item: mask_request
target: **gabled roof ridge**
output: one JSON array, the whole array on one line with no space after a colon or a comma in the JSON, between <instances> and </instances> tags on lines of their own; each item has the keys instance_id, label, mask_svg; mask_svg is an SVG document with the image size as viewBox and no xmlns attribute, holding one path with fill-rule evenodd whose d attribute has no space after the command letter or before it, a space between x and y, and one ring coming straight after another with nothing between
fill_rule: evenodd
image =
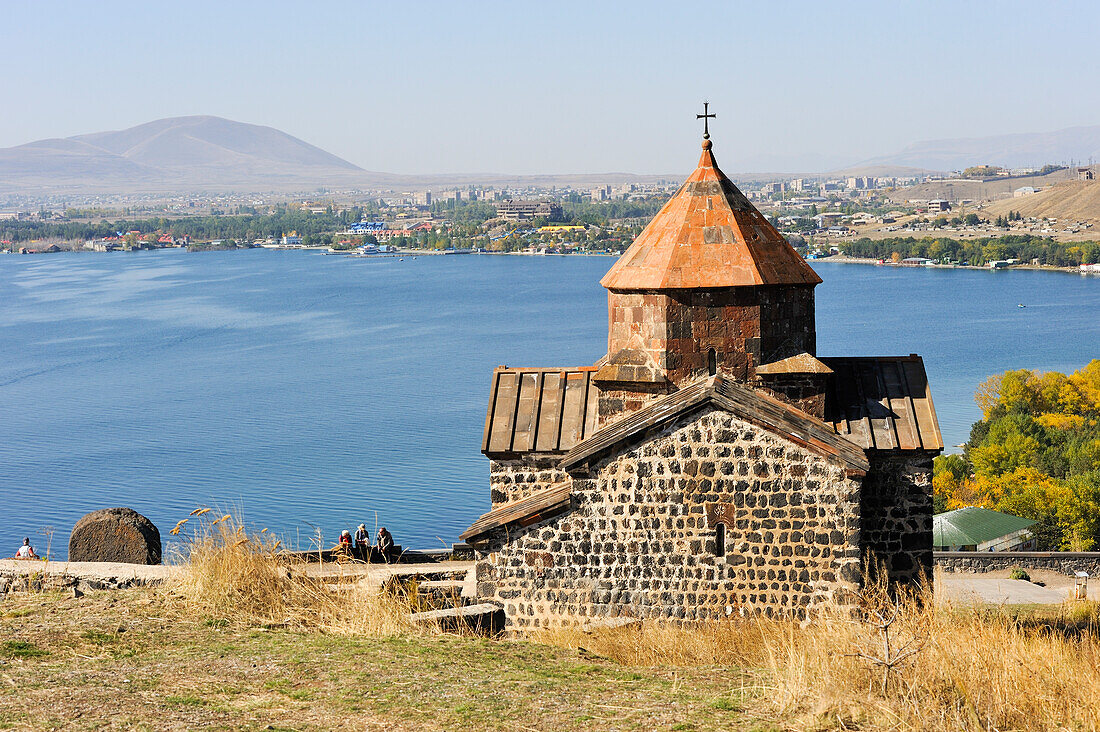
<instances>
[{"instance_id":1,"label":"gabled roof ridge","mask_svg":"<svg viewBox=\"0 0 1100 732\"><path fill-rule=\"evenodd\" d=\"M863 475L871 468L864 449L835 432L830 426L810 415L769 395L739 384L720 375L702 378L671 394L656 399L645 407L599 430L574 446L560 461L561 468L567 469L607 452L646 430L663 425L676 418L709 404L715 404L736 417L762 428L780 437L791 441L840 465L853 475Z\"/></svg>"},{"instance_id":2,"label":"gabled roof ridge","mask_svg":"<svg viewBox=\"0 0 1100 732\"><path fill-rule=\"evenodd\" d=\"M598 370L598 367L593 365L562 367L555 366L541 367L537 366L533 367L518 367L505 365L501 364L494 368L494 373L502 371L513 372L581 372Z\"/></svg>"},{"instance_id":3,"label":"gabled roof ridge","mask_svg":"<svg viewBox=\"0 0 1100 732\"><path fill-rule=\"evenodd\" d=\"M566 480L551 485L524 498L501 505L482 515L460 535L460 540L469 542L477 540L492 530L516 523L525 524L554 514L569 507L571 500L572 480Z\"/></svg>"}]
</instances>

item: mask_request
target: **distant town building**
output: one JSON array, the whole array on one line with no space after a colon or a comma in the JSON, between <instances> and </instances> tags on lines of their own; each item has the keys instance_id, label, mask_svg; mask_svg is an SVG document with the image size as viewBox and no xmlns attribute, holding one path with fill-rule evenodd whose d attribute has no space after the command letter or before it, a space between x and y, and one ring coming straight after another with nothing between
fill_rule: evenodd
<instances>
[{"instance_id":1,"label":"distant town building","mask_svg":"<svg viewBox=\"0 0 1100 732\"><path fill-rule=\"evenodd\" d=\"M951 210L951 204L946 200L940 199L929 200L927 204L927 213L946 212Z\"/></svg>"},{"instance_id":2,"label":"distant town building","mask_svg":"<svg viewBox=\"0 0 1100 732\"><path fill-rule=\"evenodd\" d=\"M1031 186L1024 186L1014 190L1013 195L1014 198L1017 198L1036 193L1040 190L1039 189Z\"/></svg>"},{"instance_id":3,"label":"distant town building","mask_svg":"<svg viewBox=\"0 0 1100 732\"><path fill-rule=\"evenodd\" d=\"M118 240L98 239L92 239L86 241L83 246L84 249L99 252L107 252L115 250L118 245Z\"/></svg>"},{"instance_id":4,"label":"distant town building","mask_svg":"<svg viewBox=\"0 0 1100 732\"><path fill-rule=\"evenodd\" d=\"M826 228L834 226L839 223L843 216L843 214L839 212L824 212L813 217L818 228Z\"/></svg>"},{"instance_id":5,"label":"distant town building","mask_svg":"<svg viewBox=\"0 0 1100 732\"><path fill-rule=\"evenodd\" d=\"M593 188L590 192L590 197L593 202L600 202L609 200L611 196L611 186L601 186L603 187Z\"/></svg>"},{"instance_id":6,"label":"distant town building","mask_svg":"<svg viewBox=\"0 0 1100 732\"><path fill-rule=\"evenodd\" d=\"M586 232L586 227L579 225L550 225L541 227L538 230L539 233L562 234L560 233L575 233Z\"/></svg>"},{"instance_id":7,"label":"distant town building","mask_svg":"<svg viewBox=\"0 0 1100 732\"><path fill-rule=\"evenodd\" d=\"M524 201L504 201L497 204L497 215L506 220L527 220L537 218L546 218L550 220L559 220L562 216L562 208L560 204L542 201Z\"/></svg>"},{"instance_id":8,"label":"distant town building","mask_svg":"<svg viewBox=\"0 0 1100 732\"><path fill-rule=\"evenodd\" d=\"M1090 181L1094 179L1094 172L1089 168L1077 168L1077 177L1079 181Z\"/></svg>"}]
</instances>

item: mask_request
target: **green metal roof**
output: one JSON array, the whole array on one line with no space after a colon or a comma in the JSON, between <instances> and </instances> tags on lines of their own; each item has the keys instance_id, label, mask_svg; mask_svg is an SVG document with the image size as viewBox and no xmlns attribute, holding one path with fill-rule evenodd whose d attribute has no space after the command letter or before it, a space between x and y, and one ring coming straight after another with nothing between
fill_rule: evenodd
<instances>
[{"instance_id":1,"label":"green metal roof","mask_svg":"<svg viewBox=\"0 0 1100 732\"><path fill-rule=\"evenodd\" d=\"M979 507L965 507L933 516L933 547L978 545L1030 527L1037 522L1031 520Z\"/></svg>"}]
</instances>

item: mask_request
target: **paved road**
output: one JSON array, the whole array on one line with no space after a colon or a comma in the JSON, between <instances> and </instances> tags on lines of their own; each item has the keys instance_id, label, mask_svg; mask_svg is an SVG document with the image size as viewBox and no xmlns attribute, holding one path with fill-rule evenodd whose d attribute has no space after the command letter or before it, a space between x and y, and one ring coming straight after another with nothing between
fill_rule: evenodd
<instances>
[{"instance_id":1,"label":"paved road","mask_svg":"<svg viewBox=\"0 0 1100 732\"><path fill-rule=\"evenodd\" d=\"M935 592L937 600L966 604L990 603L995 604L1059 604L1069 599L1069 588L1042 587L1027 581L946 573L936 578Z\"/></svg>"}]
</instances>

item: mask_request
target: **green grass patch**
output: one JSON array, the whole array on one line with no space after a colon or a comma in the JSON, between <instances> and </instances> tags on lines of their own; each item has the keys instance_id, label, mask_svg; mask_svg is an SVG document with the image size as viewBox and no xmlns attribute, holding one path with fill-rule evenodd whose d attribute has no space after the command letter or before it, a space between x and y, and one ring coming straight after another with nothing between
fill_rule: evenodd
<instances>
[{"instance_id":1,"label":"green grass patch","mask_svg":"<svg viewBox=\"0 0 1100 732\"><path fill-rule=\"evenodd\" d=\"M112 643L116 641L117 637L113 634L98 630L87 630L81 633L81 637L90 643L100 645Z\"/></svg>"},{"instance_id":2,"label":"green grass patch","mask_svg":"<svg viewBox=\"0 0 1100 732\"><path fill-rule=\"evenodd\" d=\"M709 706L713 709L734 712L741 711L742 707L740 703L728 698L721 698L710 701Z\"/></svg>"},{"instance_id":3,"label":"green grass patch","mask_svg":"<svg viewBox=\"0 0 1100 732\"><path fill-rule=\"evenodd\" d=\"M165 698L166 703L179 706L205 706L207 701L199 697L191 695L185 696L169 696Z\"/></svg>"},{"instance_id":4,"label":"green grass patch","mask_svg":"<svg viewBox=\"0 0 1100 732\"><path fill-rule=\"evenodd\" d=\"M24 608L10 611L5 613L5 617L14 618L23 618L40 612L40 608Z\"/></svg>"},{"instance_id":5,"label":"green grass patch","mask_svg":"<svg viewBox=\"0 0 1100 732\"><path fill-rule=\"evenodd\" d=\"M50 651L40 648L31 642L16 640L6 641L0 647L0 654L4 655L10 658L36 658L50 655Z\"/></svg>"}]
</instances>

